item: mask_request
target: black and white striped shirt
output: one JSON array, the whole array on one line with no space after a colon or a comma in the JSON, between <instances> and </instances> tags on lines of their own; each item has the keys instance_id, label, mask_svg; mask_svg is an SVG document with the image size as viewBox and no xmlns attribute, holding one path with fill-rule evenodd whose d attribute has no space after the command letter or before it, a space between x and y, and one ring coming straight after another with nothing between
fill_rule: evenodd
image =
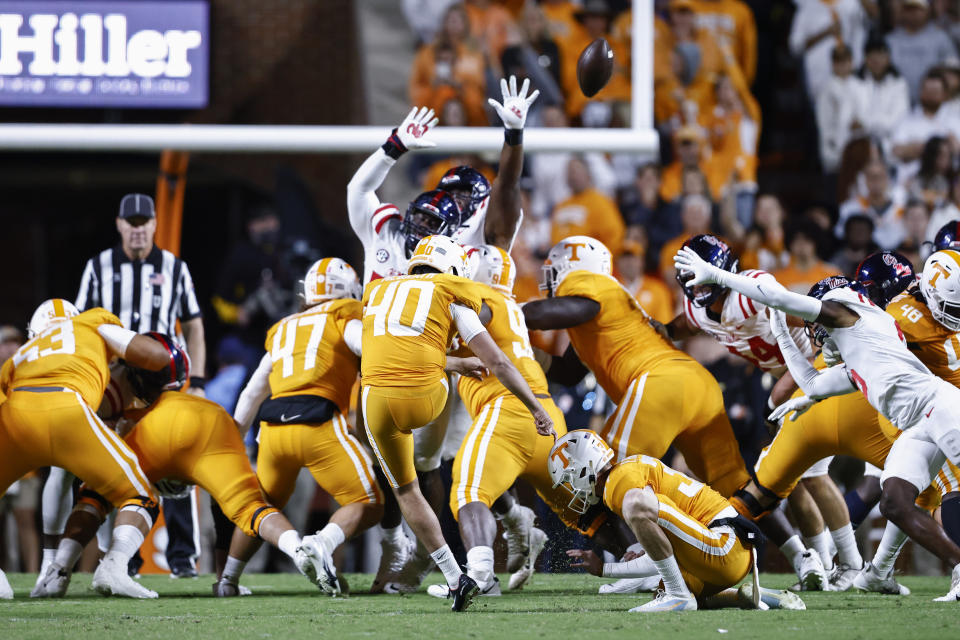
<instances>
[{"instance_id":1,"label":"black and white striped shirt","mask_svg":"<svg viewBox=\"0 0 960 640\"><path fill-rule=\"evenodd\" d=\"M176 332L175 321L179 318L183 323L201 315L190 273L186 263L168 251L154 247L144 260L129 260L120 244L88 260L84 270L76 303L77 308L82 311L100 306L117 315L125 328L138 332L156 331L170 335Z\"/></svg>"}]
</instances>

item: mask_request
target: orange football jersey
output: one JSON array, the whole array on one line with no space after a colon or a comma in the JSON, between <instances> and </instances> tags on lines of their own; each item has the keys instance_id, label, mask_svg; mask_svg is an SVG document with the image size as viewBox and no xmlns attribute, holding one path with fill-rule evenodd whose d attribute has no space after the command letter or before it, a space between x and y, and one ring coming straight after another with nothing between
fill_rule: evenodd
<instances>
[{"instance_id":1,"label":"orange football jersey","mask_svg":"<svg viewBox=\"0 0 960 640\"><path fill-rule=\"evenodd\" d=\"M269 378L272 398L306 394L320 396L334 402L342 413L348 412L351 391L359 370L360 359L349 349L344 339L345 328L350 320L361 318L361 302L353 299L338 299L322 303L302 312L290 315L274 325L267 333L265 348L270 355L273 364Z\"/></svg>"},{"instance_id":2,"label":"orange football jersey","mask_svg":"<svg viewBox=\"0 0 960 640\"><path fill-rule=\"evenodd\" d=\"M555 296L576 296L588 298L600 303L600 310L594 318L585 323L567 330L572 345L580 358L593 372L601 386L615 403L619 403L630 383L644 371L663 361L689 359L690 357L672 346L651 326L643 309L632 295L613 277L585 271L574 271L566 276L557 288Z\"/></svg>"},{"instance_id":3,"label":"orange football jersey","mask_svg":"<svg viewBox=\"0 0 960 640\"><path fill-rule=\"evenodd\" d=\"M482 292L478 284L464 278L446 274L433 273L383 278L366 284L363 297L363 322L361 371L362 385L387 387L428 385L443 379L447 351L456 331L450 307L454 302L479 313L482 302Z\"/></svg>"},{"instance_id":4,"label":"orange football jersey","mask_svg":"<svg viewBox=\"0 0 960 640\"><path fill-rule=\"evenodd\" d=\"M71 319L57 322L19 348L15 354L5 363L0 374L0 388L7 393L18 387L64 387L78 392L90 407L98 408L110 378L109 362L114 358L97 329L100 325L111 324L122 326L119 318L102 308L94 308L80 314Z\"/></svg>"},{"instance_id":5,"label":"orange football jersey","mask_svg":"<svg viewBox=\"0 0 960 640\"><path fill-rule=\"evenodd\" d=\"M665 465L658 459L644 455L630 456L614 466L610 472L605 483L603 493L603 502L618 515L623 517L622 510L624 498L631 489L642 489L650 485L655 494L667 497L676 504L679 509L705 526L714 520L719 512L732 505L718 493L709 487Z\"/></svg>"},{"instance_id":6,"label":"orange football jersey","mask_svg":"<svg viewBox=\"0 0 960 640\"><path fill-rule=\"evenodd\" d=\"M925 302L910 294L904 293L894 298L885 310L895 318L902 331L909 349L931 372L955 386L960 387L960 335L945 327L935 320Z\"/></svg>"},{"instance_id":7,"label":"orange football jersey","mask_svg":"<svg viewBox=\"0 0 960 640\"><path fill-rule=\"evenodd\" d=\"M492 316L486 327L491 337L521 373L534 393L548 394L548 385L543 371L536 361L531 347L523 313L514 299L486 285L479 285L483 293L483 300L491 310ZM471 416L476 418L484 405L500 396L510 393L494 375L487 375L481 380L465 376L460 377L458 390Z\"/></svg>"}]
</instances>

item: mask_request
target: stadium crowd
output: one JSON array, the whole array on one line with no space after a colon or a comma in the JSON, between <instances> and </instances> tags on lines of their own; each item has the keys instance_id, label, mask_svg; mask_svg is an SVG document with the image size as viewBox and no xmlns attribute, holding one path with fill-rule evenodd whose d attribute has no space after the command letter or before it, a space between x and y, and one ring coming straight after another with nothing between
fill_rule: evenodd
<instances>
[{"instance_id":1,"label":"stadium crowd","mask_svg":"<svg viewBox=\"0 0 960 640\"><path fill-rule=\"evenodd\" d=\"M788 47L802 71L807 126L817 141L815 194L799 206L764 187L763 114L753 91L758 62L757 28L750 6L742 0L657 0L654 27L654 115L661 142L659 158L597 153L545 153L528 156L521 182L524 218L512 255L517 268L515 292L518 303L540 298L541 265L551 245L568 236L591 235L614 254L614 273L653 318L666 324L682 311L684 297L675 275L674 256L689 236L711 232L723 237L740 257L739 269L767 270L792 291L805 294L815 282L834 274L852 275L860 261L878 249L896 249L920 268L938 228L960 217L960 4L950 0L796 0ZM515 75L541 91L527 122L528 127L629 127L632 10L628 0L464 0L402 0L404 12L419 43L409 75L408 102L434 108L442 126L483 126L500 124L486 99L498 96L499 78ZM259 360L266 330L297 307L296 281L318 254L287 239L277 213L267 206L249 214L246 243L236 246L223 266L216 291L207 292L221 339L211 354L206 393L232 413L242 387ZM709 338L692 338L684 348L708 367L723 386L728 413L741 443L761 442L771 379ZM37 572L36 481L27 479L6 497L18 525L21 570ZM577 87L576 61L584 47L599 36L608 40L615 54L614 75L603 91L588 100ZM416 156L405 166L411 187L432 190L449 167L469 163L492 181L497 168L480 156ZM595 381L554 394L564 412L600 425L611 406ZM569 343L561 331L532 333L533 344L559 356ZM0 362L25 339L16 327L1 327ZM743 450L749 467L760 451Z\"/></svg>"}]
</instances>

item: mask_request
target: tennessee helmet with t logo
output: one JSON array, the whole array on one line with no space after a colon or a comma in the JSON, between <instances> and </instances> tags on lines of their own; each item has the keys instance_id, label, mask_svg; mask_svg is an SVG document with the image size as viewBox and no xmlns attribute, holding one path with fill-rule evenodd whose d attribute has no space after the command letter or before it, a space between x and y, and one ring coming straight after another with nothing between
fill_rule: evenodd
<instances>
[{"instance_id":1,"label":"tennessee helmet with t logo","mask_svg":"<svg viewBox=\"0 0 960 640\"><path fill-rule=\"evenodd\" d=\"M362 295L362 288L356 273L350 265L340 258L333 257L322 259L314 263L308 270L303 281L303 296L306 306L312 306L328 300L344 298L360 299Z\"/></svg>"},{"instance_id":2,"label":"tennessee helmet with t logo","mask_svg":"<svg viewBox=\"0 0 960 640\"><path fill-rule=\"evenodd\" d=\"M610 251L599 240L586 236L571 236L562 240L552 247L543 266L543 280L540 285L540 290L546 290L549 296L553 296L557 288L568 274L575 271L583 270L604 275L612 275L612 257Z\"/></svg>"},{"instance_id":3,"label":"tennessee helmet with t logo","mask_svg":"<svg viewBox=\"0 0 960 640\"><path fill-rule=\"evenodd\" d=\"M479 260L473 279L478 282L484 283L505 294L512 296L516 273L512 259L506 251L494 245L482 245L477 250Z\"/></svg>"},{"instance_id":4,"label":"tennessee helmet with t logo","mask_svg":"<svg viewBox=\"0 0 960 640\"><path fill-rule=\"evenodd\" d=\"M921 291L934 318L945 327L953 331L960 331L960 251L948 249L935 252L928 257L924 265L920 281Z\"/></svg>"},{"instance_id":5,"label":"tennessee helmet with t logo","mask_svg":"<svg viewBox=\"0 0 960 640\"><path fill-rule=\"evenodd\" d=\"M408 274L411 274L416 266L423 265L431 267L442 273L469 278L469 261L466 249L447 236L437 235L431 235L420 240L408 262Z\"/></svg>"},{"instance_id":6,"label":"tennessee helmet with t logo","mask_svg":"<svg viewBox=\"0 0 960 640\"><path fill-rule=\"evenodd\" d=\"M601 499L594 493L598 475L614 457L614 452L603 439L593 431L580 429L568 432L557 440L551 450L548 460L548 469L555 487L562 485L573 494L569 506L574 511L582 514Z\"/></svg>"},{"instance_id":7,"label":"tennessee helmet with t logo","mask_svg":"<svg viewBox=\"0 0 960 640\"><path fill-rule=\"evenodd\" d=\"M40 304L31 317L28 327L28 338L32 338L41 333L55 323L72 318L80 314L79 310L73 304L68 301L63 299L56 298L47 300Z\"/></svg>"}]
</instances>

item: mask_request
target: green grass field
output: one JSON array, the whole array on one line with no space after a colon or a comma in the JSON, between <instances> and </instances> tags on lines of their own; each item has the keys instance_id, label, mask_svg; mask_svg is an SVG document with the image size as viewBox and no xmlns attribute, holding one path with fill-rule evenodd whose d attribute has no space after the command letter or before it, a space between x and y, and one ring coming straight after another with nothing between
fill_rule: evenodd
<instances>
[{"instance_id":1,"label":"green grass field","mask_svg":"<svg viewBox=\"0 0 960 640\"><path fill-rule=\"evenodd\" d=\"M142 601L103 598L89 590L90 574L75 575L68 599L38 601L27 598L34 576L15 574L8 576L17 596L14 601L0 601L0 639L9 640L37 638L175 640L182 637L237 640L249 638L381 638L400 639L493 638L615 638L672 637L678 640L706 638L756 638L766 640L803 637L817 640L899 638L922 640L960 637L960 603L935 603L930 600L946 592L949 578L903 578L914 594L906 598L852 593L803 594L808 611L704 611L676 614L630 614L626 610L651 596L600 596L595 593L600 580L584 575L536 575L531 585L519 593L477 600L467 613L453 614L446 603L422 593L412 596L372 596L361 593L369 586L371 575L348 575L354 595L334 600L311 590L303 578L293 575L249 575L242 582L256 592L256 596L217 601L210 594L211 575L194 580L172 580L166 577L144 577L143 583L160 593L160 600ZM786 586L791 576L765 576L766 586ZM440 574L435 574L428 582L439 582Z\"/></svg>"}]
</instances>

